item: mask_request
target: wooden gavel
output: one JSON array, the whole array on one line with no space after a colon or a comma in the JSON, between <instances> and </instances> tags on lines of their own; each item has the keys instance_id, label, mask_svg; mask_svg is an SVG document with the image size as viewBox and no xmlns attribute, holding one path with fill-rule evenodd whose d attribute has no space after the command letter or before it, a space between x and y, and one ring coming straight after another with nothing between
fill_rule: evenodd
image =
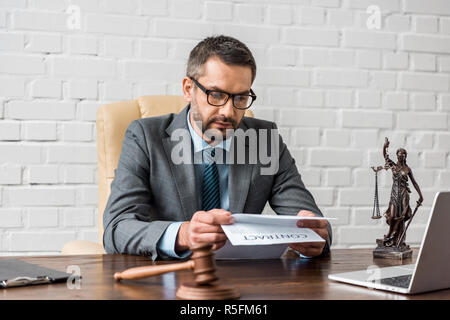
<instances>
[{"instance_id":1,"label":"wooden gavel","mask_svg":"<svg viewBox=\"0 0 450 320\"><path fill-rule=\"evenodd\" d=\"M135 267L124 271L115 273L114 277L116 281L123 279L138 279L163 274L169 272L183 270L194 270L195 282L188 282L181 285L176 292L176 297L181 299L206 300L219 299L223 300L230 299L236 299L240 297L239 291L233 285L223 285L215 282L218 278L215 273L216 269L214 255L212 251L213 244L202 244L190 248L193 253L190 261L180 263L152 266Z\"/></svg>"},{"instance_id":2,"label":"wooden gavel","mask_svg":"<svg viewBox=\"0 0 450 320\"><path fill-rule=\"evenodd\" d=\"M175 271L194 269L195 281L198 285L203 285L211 283L218 279L215 274L216 268L214 257L212 250L212 244L200 244L202 245L195 246L191 248L192 254L191 260L185 262L173 264L150 266L136 267L128 269L122 272L116 272L114 275L114 279L118 281L122 279L130 280L144 278Z\"/></svg>"}]
</instances>

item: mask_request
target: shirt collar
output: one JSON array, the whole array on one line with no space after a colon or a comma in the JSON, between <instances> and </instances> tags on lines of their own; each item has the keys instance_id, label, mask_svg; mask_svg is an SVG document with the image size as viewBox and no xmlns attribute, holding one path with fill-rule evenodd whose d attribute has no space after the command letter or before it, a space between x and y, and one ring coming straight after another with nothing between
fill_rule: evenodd
<instances>
[{"instance_id":1,"label":"shirt collar","mask_svg":"<svg viewBox=\"0 0 450 320\"><path fill-rule=\"evenodd\" d=\"M187 114L187 122L194 148L194 152L199 152L210 147L210 145L199 135L197 133L193 128L190 122L190 108ZM228 138L217 145L214 147L218 147L223 149L228 152L230 148L232 137Z\"/></svg>"}]
</instances>

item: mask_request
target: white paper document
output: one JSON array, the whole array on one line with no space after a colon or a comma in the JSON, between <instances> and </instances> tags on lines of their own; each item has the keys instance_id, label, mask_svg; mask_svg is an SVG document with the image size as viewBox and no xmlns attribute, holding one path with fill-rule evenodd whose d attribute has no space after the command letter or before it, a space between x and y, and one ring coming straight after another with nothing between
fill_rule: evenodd
<instances>
[{"instance_id":1,"label":"white paper document","mask_svg":"<svg viewBox=\"0 0 450 320\"><path fill-rule=\"evenodd\" d=\"M260 245L268 245L294 243L309 242L326 242L315 232L308 228L300 228L295 224L299 220L333 220L333 218L313 217L286 216L274 215L245 214L238 213L233 215L235 222L231 225L222 225L222 228L233 246Z\"/></svg>"},{"instance_id":2,"label":"white paper document","mask_svg":"<svg viewBox=\"0 0 450 320\"><path fill-rule=\"evenodd\" d=\"M216 260L257 259L280 259L288 248L287 244L262 245L257 245L233 246L228 240L225 245L225 246L214 252L214 255Z\"/></svg>"}]
</instances>

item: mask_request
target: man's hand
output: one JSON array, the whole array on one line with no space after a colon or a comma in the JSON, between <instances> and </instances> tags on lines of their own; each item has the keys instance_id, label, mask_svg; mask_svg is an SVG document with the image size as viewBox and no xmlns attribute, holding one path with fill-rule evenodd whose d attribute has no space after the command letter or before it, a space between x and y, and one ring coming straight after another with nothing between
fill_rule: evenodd
<instances>
[{"instance_id":1,"label":"man's hand","mask_svg":"<svg viewBox=\"0 0 450 320\"><path fill-rule=\"evenodd\" d=\"M227 238L221 227L221 224L233 224L235 219L231 216L231 212L221 209L213 209L209 211L197 211L189 222L184 222L181 226L178 233L176 242L175 251L180 252L184 251L197 244L206 243L213 243L212 250L217 250L225 245Z\"/></svg>"},{"instance_id":2,"label":"man's hand","mask_svg":"<svg viewBox=\"0 0 450 320\"><path fill-rule=\"evenodd\" d=\"M293 243L289 244L289 247L307 257L312 257L320 255L325 247L325 243L319 242L307 242L303 243ZM303 228L309 228L316 232L319 236L326 240L328 236L328 229L327 231L328 222L325 220L297 220L297 226ZM311 217L316 217L316 215L310 211L306 210L301 210L296 216Z\"/></svg>"}]
</instances>

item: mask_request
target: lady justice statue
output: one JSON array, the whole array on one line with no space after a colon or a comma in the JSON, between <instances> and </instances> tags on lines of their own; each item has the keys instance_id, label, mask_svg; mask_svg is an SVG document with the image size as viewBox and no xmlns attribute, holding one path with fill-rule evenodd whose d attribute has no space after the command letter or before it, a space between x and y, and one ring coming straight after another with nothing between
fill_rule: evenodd
<instances>
[{"instance_id":1,"label":"lady justice statue","mask_svg":"<svg viewBox=\"0 0 450 320\"><path fill-rule=\"evenodd\" d=\"M373 256L379 258L385 258L404 259L412 256L412 250L405 242L406 233L407 229L423 200L423 196L411 170L406 163L407 153L405 149L399 148L396 153L397 157L397 163L391 160L387 152L389 145L389 141L386 137L383 149L383 154L385 161L385 166L372 167L375 173L375 199L373 219L377 219L381 218L379 211L378 196L377 173L383 169L392 171L393 182L389 205L384 214L386 218L386 222L389 226L389 233L382 239L377 239L377 247L373 252ZM413 213L409 204L411 191L408 185L408 177L410 178L413 185L419 196L419 199Z\"/></svg>"}]
</instances>

